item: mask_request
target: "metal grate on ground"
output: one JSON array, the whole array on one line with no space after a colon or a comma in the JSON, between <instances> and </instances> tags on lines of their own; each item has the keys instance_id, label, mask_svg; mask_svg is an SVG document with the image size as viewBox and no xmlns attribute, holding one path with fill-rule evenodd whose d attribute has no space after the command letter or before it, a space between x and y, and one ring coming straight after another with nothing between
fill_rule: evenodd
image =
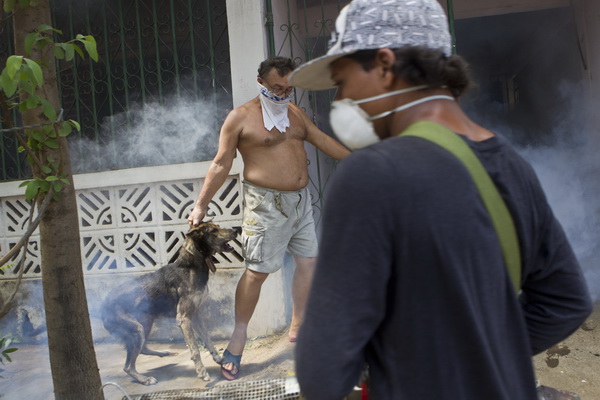
<instances>
[{"instance_id":1,"label":"metal grate on ground","mask_svg":"<svg viewBox=\"0 0 600 400\"><path fill-rule=\"evenodd\" d=\"M206 389L192 389L170 390L161 391L139 395L131 395L123 397L123 400L194 400L198 399L225 400L274 400L301 399L299 385L294 377L273 379L250 381L246 381L231 383Z\"/></svg>"}]
</instances>

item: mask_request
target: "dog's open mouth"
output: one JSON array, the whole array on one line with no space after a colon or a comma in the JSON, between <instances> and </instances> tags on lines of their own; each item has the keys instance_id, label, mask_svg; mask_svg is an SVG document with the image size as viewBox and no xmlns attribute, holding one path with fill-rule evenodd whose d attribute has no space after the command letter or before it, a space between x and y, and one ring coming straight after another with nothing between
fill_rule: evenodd
<instances>
[{"instance_id":1,"label":"dog's open mouth","mask_svg":"<svg viewBox=\"0 0 600 400\"><path fill-rule=\"evenodd\" d=\"M230 252L234 251L234 248L230 245L228 243L224 243L222 246L222 250L220 251L226 252Z\"/></svg>"}]
</instances>

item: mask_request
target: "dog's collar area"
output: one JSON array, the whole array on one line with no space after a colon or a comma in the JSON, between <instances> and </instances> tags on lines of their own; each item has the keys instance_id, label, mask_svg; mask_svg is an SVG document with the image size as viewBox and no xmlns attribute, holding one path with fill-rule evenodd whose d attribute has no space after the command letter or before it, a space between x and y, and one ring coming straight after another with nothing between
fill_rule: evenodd
<instances>
[{"instance_id":1,"label":"dog's collar area","mask_svg":"<svg viewBox=\"0 0 600 400\"><path fill-rule=\"evenodd\" d=\"M205 262L209 268L210 271L215 272L216 272L216 267L213 260L212 259L212 255L209 251L209 254L206 254L198 249L194 247L190 248L189 246L184 246L183 249L189 254L194 257L196 257L200 256L204 257Z\"/></svg>"}]
</instances>

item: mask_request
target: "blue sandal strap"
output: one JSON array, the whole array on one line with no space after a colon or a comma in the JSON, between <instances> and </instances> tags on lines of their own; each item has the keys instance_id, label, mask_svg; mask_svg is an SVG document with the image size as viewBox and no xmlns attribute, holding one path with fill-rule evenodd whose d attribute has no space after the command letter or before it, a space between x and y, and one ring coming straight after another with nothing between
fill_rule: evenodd
<instances>
[{"instance_id":1,"label":"blue sandal strap","mask_svg":"<svg viewBox=\"0 0 600 400\"><path fill-rule=\"evenodd\" d=\"M235 355L230 352L226 349L225 349L223 353L223 355L222 359L220 363L221 365L229 363L233 363L239 371L242 355Z\"/></svg>"}]
</instances>

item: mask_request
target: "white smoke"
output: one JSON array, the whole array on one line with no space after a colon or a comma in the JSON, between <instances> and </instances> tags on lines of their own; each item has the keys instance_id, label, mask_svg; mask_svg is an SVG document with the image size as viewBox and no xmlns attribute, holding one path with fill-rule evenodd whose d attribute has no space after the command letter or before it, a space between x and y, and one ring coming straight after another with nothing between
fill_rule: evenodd
<instances>
[{"instance_id":1,"label":"white smoke","mask_svg":"<svg viewBox=\"0 0 600 400\"><path fill-rule=\"evenodd\" d=\"M101 142L84 139L70 139L70 147L75 159L80 161L84 172L182 163L211 160L216 153L219 133L219 118L224 112L217 113L216 106L208 102L177 98L161 103L149 103L139 106L135 106L124 112L107 117L103 120L99 134Z\"/></svg>"},{"instance_id":2,"label":"white smoke","mask_svg":"<svg viewBox=\"0 0 600 400\"><path fill-rule=\"evenodd\" d=\"M562 225L575 253L583 268L590 291L595 302L600 300L600 271L596 262L600 249L600 183L598 178L600 171L600 159L597 155L598 147L597 137L599 133L590 121L592 107L588 99L582 99L581 85L564 82L559 85L559 93L564 102L563 111L554 116L554 130L545 144L522 147L517 149L524 158L531 163L537 174L555 215Z\"/></svg>"}]
</instances>

